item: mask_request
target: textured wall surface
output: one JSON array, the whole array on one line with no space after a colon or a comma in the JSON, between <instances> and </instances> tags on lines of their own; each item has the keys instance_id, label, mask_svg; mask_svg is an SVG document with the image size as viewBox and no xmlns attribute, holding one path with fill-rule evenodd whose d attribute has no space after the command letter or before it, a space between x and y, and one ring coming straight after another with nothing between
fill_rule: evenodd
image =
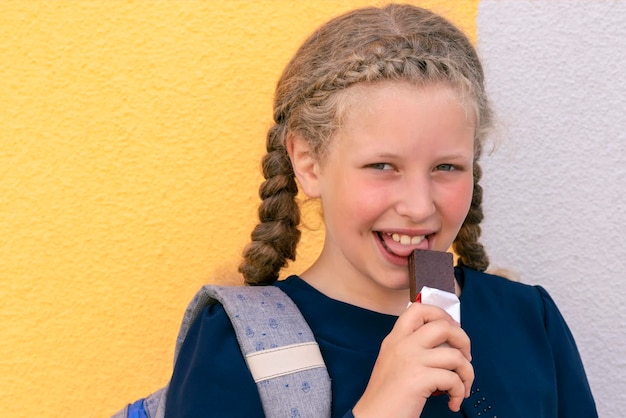
<instances>
[{"instance_id":1,"label":"textured wall surface","mask_svg":"<svg viewBox=\"0 0 626 418\"><path fill-rule=\"evenodd\" d=\"M270 121L273 86L294 49L316 25L343 11L369 2L356 0L301 2L288 1L87 1L5 0L0 3L0 312L0 408L2 417L103 417L164 384L169 377L176 333L185 306L200 285L232 275L256 218L259 163ZM418 2L448 15L473 35L478 1L440 1ZM297 262L289 270L298 272L316 256L320 242L319 219L312 215L305 220L316 230L305 231Z\"/></svg>"},{"instance_id":2,"label":"textured wall surface","mask_svg":"<svg viewBox=\"0 0 626 418\"><path fill-rule=\"evenodd\" d=\"M486 64L489 87L502 123L502 141L497 152L485 160L486 216L484 238L493 263L517 271L524 282L542 284L553 295L576 337L602 417L623 417L626 405L626 296L622 289L626 249L626 199L624 182L626 178L626 36L626 1L597 2L490 0L480 2L477 22L478 44Z\"/></svg>"}]
</instances>

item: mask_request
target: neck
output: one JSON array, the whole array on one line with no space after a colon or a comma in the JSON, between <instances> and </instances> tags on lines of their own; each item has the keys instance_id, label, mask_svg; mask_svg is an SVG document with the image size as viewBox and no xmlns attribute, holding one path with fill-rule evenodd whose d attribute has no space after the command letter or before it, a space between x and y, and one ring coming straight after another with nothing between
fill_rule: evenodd
<instances>
[{"instance_id":1,"label":"neck","mask_svg":"<svg viewBox=\"0 0 626 418\"><path fill-rule=\"evenodd\" d=\"M313 287L325 295L333 299L366 309L380 313L399 316L407 307L409 300L409 292L408 288L398 289L391 289L382 287L374 283L368 283L364 284L362 279L357 281L344 277L339 278L336 274L329 274L323 271L316 263L299 276Z\"/></svg>"}]
</instances>

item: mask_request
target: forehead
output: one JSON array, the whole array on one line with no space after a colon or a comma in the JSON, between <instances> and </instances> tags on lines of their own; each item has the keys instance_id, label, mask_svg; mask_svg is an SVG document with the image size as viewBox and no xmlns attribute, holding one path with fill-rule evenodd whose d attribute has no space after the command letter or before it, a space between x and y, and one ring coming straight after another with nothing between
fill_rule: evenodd
<instances>
[{"instance_id":1,"label":"forehead","mask_svg":"<svg viewBox=\"0 0 626 418\"><path fill-rule=\"evenodd\" d=\"M413 156L422 156L426 159L435 155L440 159L444 155L456 154L473 157L476 139L474 119L466 110L462 101L454 90L448 86L429 85L420 87L401 83L389 83L363 86L353 90L346 103L342 124L333 134L325 157L326 161L374 154L390 156L394 155L398 158Z\"/></svg>"}]
</instances>

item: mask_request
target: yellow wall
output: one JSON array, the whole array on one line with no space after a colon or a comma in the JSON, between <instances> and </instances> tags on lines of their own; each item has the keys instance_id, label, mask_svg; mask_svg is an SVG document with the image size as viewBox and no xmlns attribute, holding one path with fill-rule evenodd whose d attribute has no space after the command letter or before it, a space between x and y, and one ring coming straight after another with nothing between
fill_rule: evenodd
<instances>
[{"instance_id":1,"label":"yellow wall","mask_svg":"<svg viewBox=\"0 0 626 418\"><path fill-rule=\"evenodd\" d=\"M263 152L265 132L270 123L272 90L278 75L295 48L314 27L339 12L371 2L353 0L301 1L90 1L4 0L0 6L0 410L3 417L107 416L129 402L163 385L169 377L176 333L184 307L200 285L234 269L256 219L259 160ZM473 34L478 1L440 1L420 2L445 14ZM313 259L319 247L321 232L306 232L297 263L289 271L298 271ZM310 215L306 220L315 227L320 221Z\"/></svg>"}]
</instances>

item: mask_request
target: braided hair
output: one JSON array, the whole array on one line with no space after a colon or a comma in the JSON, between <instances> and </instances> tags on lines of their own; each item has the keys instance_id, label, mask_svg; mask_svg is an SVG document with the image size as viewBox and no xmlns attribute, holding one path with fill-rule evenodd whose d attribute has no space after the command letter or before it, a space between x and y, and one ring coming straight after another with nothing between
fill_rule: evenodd
<instances>
[{"instance_id":1,"label":"braided hair","mask_svg":"<svg viewBox=\"0 0 626 418\"><path fill-rule=\"evenodd\" d=\"M408 82L420 86L436 83L445 83L458 91L476 122L473 170L474 188L470 208L452 247L459 257L459 263L478 270L485 270L489 263L484 247L478 242L482 217L482 189L479 183L482 171L478 163L484 141L492 123L492 113L485 90L482 66L474 48L466 36L445 18L417 6L392 4L381 8L370 7L356 10L335 18L323 25L306 40L286 67L277 85L274 101L274 125L269 129L266 140L266 154L261 161L264 179L259 191L262 202L259 208L259 223L251 233L251 243L245 248L239 269L248 285L270 284L278 279L280 270L296 257L296 247L300 238L300 210L296 200L298 189L286 146L287 134L294 134L306 140L316 159L322 160L326 156L331 137L341 125L347 109L346 89L358 83L374 83L387 80Z\"/></svg>"}]
</instances>

